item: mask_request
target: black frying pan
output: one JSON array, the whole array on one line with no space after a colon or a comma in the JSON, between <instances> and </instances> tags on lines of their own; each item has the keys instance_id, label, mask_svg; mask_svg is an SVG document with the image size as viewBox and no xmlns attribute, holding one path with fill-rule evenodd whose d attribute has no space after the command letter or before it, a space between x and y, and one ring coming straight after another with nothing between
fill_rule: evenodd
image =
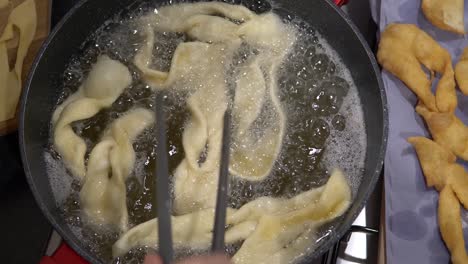
<instances>
[{"instance_id":1,"label":"black frying pan","mask_svg":"<svg viewBox=\"0 0 468 264\"><path fill-rule=\"evenodd\" d=\"M80 46L102 23L136 1L134 0L82 0L58 24L44 44L32 68L22 97L20 123L20 139L22 159L29 184L41 209L53 226L76 252L93 263L100 263L99 259L83 246L86 241L80 241L72 232L64 221L53 197L47 174L43 153L48 144L50 122L53 111L61 92L62 75L71 57L81 52ZM352 205L335 226L334 232L319 243L316 249L305 258L307 262L322 254L344 235L360 212L377 182L383 162L386 145L388 124L385 93L380 77L380 72L372 52L352 22L332 3L326 0L275 0L276 4L301 18L317 29L339 55L350 72L358 89L363 108L367 134L367 152L364 175ZM238 3L242 0L229 0Z\"/></svg>"}]
</instances>

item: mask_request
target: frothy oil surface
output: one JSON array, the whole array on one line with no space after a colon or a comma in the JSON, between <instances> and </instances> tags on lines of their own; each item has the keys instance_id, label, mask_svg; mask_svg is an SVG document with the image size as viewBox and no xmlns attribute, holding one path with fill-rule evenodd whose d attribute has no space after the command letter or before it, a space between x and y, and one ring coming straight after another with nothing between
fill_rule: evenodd
<instances>
[{"instance_id":1,"label":"frothy oil surface","mask_svg":"<svg viewBox=\"0 0 468 264\"><path fill-rule=\"evenodd\" d=\"M248 182L232 177L229 204L236 209L249 201L262 196L289 197L325 184L332 168L339 167L345 172L354 194L359 186L362 177L366 152L366 134L362 108L358 93L349 72L336 53L320 35L309 25L290 15L285 15L285 21L298 29L298 38L291 52L283 63L277 77L280 100L287 117L287 127L280 154L270 175L261 183ZM130 109L137 106L152 109L154 96L151 90L142 80L132 61L144 40L141 30L134 21L142 14L156 7L145 4L123 18L119 17L106 23L82 45L83 52L72 59L63 76L63 94L58 103L78 89L99 54L106 54L128 66L133 76L133 82L112 106L87 120L75 122L73 126L76 133L85 139L89 152L98 142L103 131L111 122ZM124 263L142 262L146 249L142 248L133 250L123 257L112 260L111 247L118 237L118 232L105 227L96 228L81 217L79 197L80 183L69 174L53 149L51 137L50 149L45 152L44 157L48 166L48 173L54 196L66 220L75 234L85 241L84 245L105 262ZM133 172L127 180L127 203L131 227L156 217L155 168L155 141L153 127L144 132L135 142L136 162ZM181 141L184 126L190 116L186 106L186 93L181 89L167 94L169 168L172 172L185 156ZM172 33L157 34L153 54L153 68L169 71L171 59L177 45L185 40L185 36ZM333 231L333 223L312 236L319 242ZM177 253L178 257L203 253L181 248ZM232 256L242 244L228 245L227 250ZM265 115L261 123L276 117Z\"/></svg>"}]
</instances>

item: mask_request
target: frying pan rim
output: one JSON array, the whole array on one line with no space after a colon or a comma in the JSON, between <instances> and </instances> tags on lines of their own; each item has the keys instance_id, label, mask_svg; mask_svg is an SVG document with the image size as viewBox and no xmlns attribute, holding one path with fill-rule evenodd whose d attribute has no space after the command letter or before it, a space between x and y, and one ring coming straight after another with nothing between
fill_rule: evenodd
<instances>
[{"instance_id":1,"label":"frying pan rim","mask_svg":"<svg viewBox=\"0 0 468 264\"><path fill-rule=\"evenodd\" d=\"M317 249L306 255L303 260L311 260L321 255L331 247L340 238L347 232L358 215L366 203L371 193L375 188L381 173L388 141L388 125L389 127L387 98L380 72L380 69L373 53L363 36L348 16L330 0L323 0L343 19L353 32L364 49L373 69L373 73L376 78L382 104L382 119L383 127L381 145L377 157L377 162L375 170L368 173L372 176L368 184L365 188L365 193L359 201L355 200L348 210L354 210L353 214L349 218L353 221L343 222L333 230L333 238L329 239ZM68 20L81 6L89 0L80 0L65 15L54 28L42 46L34 60L22 93L20 106L19 133L20 152L23 165L28 183L35 198L36 202L43 213L54 228L72 248L84 258L91 263L101 263L101 261L91 254L81 246L76 236L68 234L55 219L52 214L34 183L26 152L24 126L26 107L30 87L37 67L50 43ZM352 208L357 203L356 207Z\"/></svg>"},{"instance_id":2,"label":"frying pan rim","mask_svg":"<svg viewBox=\"0 0 468 264\"><path fill-rule=\"evenodd\" d=\"M79 243L75 236L70 236L55 219L51 211L45 204L45 202L33 181L33 178L26 152L24 126L26 107L30 87L38 65L50 43L68 20L87 0L80 0L70 9L56 25L42 45L35 58L29 72L27 80L24 85L21 97L19 128L19 139L21 159L23 164L23 166L28 184L35 198L35 200L42 212L53 227L73 250L76 252L87 261L91 263L103 263L93 255L89 254L89 251L84 249Z\"/></svg>"},{"instance_id":3,"label":"frying pan rim","mask_svg":"<svg viewBox=\"0 0 468 264\"><path fill-rule=\"evenodd\" d=\"M354 211L350 218L353 221L343 222L333 230L334 238L330 239L321 245L320 247L304 257L304 263L307 260L312 260L317 257L322 255L331 248L333 244L337 243L338 239L341 239L349 229L366 204L379 179L382 170L387 147L389 123L388 114L388 108L386 92L384 88L383 81L381 75L381 71L373 53L367 42L357 27L348 15L345 14L343 10L330 0L323 0L333 9L337 12L342 19L346 22L358 39L364 49L373 69L373 73L376 77L382 103L382 123L383 127L381 145L377 157L377 162L375 170L372 172L372 176L366 188L365 193L360 201L353 200L349 210L353 209ZM357 203L357 207L351 207Z\"/></svg>"}]
</instances>

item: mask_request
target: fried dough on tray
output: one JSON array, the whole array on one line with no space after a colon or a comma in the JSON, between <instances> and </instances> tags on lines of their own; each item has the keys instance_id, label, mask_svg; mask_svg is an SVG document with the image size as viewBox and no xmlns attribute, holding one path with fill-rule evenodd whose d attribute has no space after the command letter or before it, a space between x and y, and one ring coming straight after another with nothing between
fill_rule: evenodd
<instances>
[{"instance_id":1,"label":"fried dough on tray","mask_svg":"<svg viewBox=\"0 0 468 264\"><path fill-rule=\"evenodd\" d=\"M439 198L438 217L440 232L445 243L451 254L452 263L457 264L463 264L468 263L468 257L465 250L465 244L462 227L460 207L460 201L466 209L468 206L468 175L463 166L456 163L456 157L449 151L435 142L425 137L411 137L407 139L414 147L420 162L428 187L435 187L440 193Z\"/></svg>"},{"instance_id":2,"label":"fried dough on tray","mask_svg":"<svg viewBox=\"0 0 468 264\"><path fill-rule=\"evenodd\" d=\"M465 34L464 25L464 0L422 0L421 8L425 16L432 24L441 29L453 32L459 34Z\"/></svg>"},{"instance_id":3,"label":"fried dough on tray","mask_svg":"<svg viewBox=\"0 0 468 264\"><path fill-rule=\"evenodd\" d=\"M465 48L458 62L455 67L455 75L458 85L460 89L464 95L468 95L468 47L465 47Z\"/></svg>"},{"instance_id":4,"label":"fried dough on tray","mask_svg":"<svg viewBox=\"0 0 468 264\"><path fill-rule=\"evenodd\" d=\"M397 77L405 83L431 111L444 112L453 112L457 105L457 99L455 89L454 73L451 62L451 57L447 50L442 47L426 33L413 24L389 24L382 34L377 55L378 60L382 67ZM434 71L442 75L438 84L435 97L431 91L432 77L431 81L423 70L422 65L429 69L433 78Z\"/></svg>"},{"instance_id":5,"label":"fried dough on tray","mask_svg":"<svg viewBox=\"0 0 468 264\"><path fill-rule=\"evenodd\" d=\"M416 112L422 116L425 121L434 140L440 145L452 151L457 156L464 160L468 160L468 127L453 113L443 113L433 112L429 110L423 105L419 104L416 108Z\"/></svg>"},{"instance_id":6,"label":"fried dough on tray","mask_svg":"<svg viewBox=\"0 0 468 264\"><path fill-rule=\"evenodd\" d=\"M411 137L407 139L414 147L416 151L424 174L426 179L426 183L428 187L435 187L436 190L440 192L448 185L452 188L458 198L465 208L468 208L468 174L465 170L464 167L456 163L456 158L454 154L435 142L425 137Z\"/></svg>"},{"instance_id":7,"label":"fried dough on tray","mask_svg":"<svg viewBox=\"0 0 468 264\"><path fill-rule=\"evenodd\" d=\"M465 250L465 243L464 239L460 211L460 206L458 201L451 188L447 186L441 191L439 196L438 217L440 232L445 243L451 254L451 259L453 264L464 264L468 263L468 257Z\"/></svg>"}]
</instances>

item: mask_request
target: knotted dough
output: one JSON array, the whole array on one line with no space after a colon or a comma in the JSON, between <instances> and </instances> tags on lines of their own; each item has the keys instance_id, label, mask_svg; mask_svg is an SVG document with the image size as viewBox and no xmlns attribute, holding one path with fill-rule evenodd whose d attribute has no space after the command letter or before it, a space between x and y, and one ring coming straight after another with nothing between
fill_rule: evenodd
<instances>
[{"instance_id":1,"label":"knotted dough","mask_svg":"<svg viewBox=\"0 0 468 264\"><path fill-rule=\"evenodd\" d=\"M131 84L132 78L130 73L127 67L118 61L110 59L107 55L101 55L93 66L87 78L75 93L71 95L60 105L56 109L53 115L52 120L54 135L54 144L55 148L62 158L65 165L75 177L82 179L86 172L84 159L86 151L86 145L83 139L75 134L71 126L73 122L90 118L98 113L101 109L110 107L116 99L120 96L124 89Z\"/></svg>"},{"instance_id":2,"label":"knotted dough","mask_svg":"<svg viewBox=\"0 0 468 264\"><path fill-rule=\"evenodd\" d=\"M152 124L154 120L154 116L151 111L141 108L137 108L126 113L121 117L114 121L105 132L101 140L90 153L87 170L80 193L81 207L84 214L96 224L110 225L118 228L123 231L127 230L128 221L128 217L126 201L126 188L125 181L133 169L135 161L135 154L132 143L141 132Z\"/></svg>"},{"instance_id":3,"label":"knotted dough","mask_svg":"<svg viewBox=\"0 0 468 264\"><path fill-rule=\"evenodd\" d=\"M412 144L415 149L425 176L428 187L434 187L440 192L438 210L438 219L440 232L445 243L451 254L451 259L453 264L468 263L468 256L465 249L465 241L463 234L460 204L461 203L465 209L468 209L468 174L462 165L457 164L455 155L448 149L444 146L424 137L409 137L408 142Z\"/></svg>"},{"instance_id":4,"label":"knotted dough","mask_svg":"<svg viewBox=\"0 0 468 264\"><path fill-rule=\"evenodd\" d=\"M450 150L456 155L462 159L468 161L468 127L453 113L445 113L433 112L427 109L424 105L421 104L416 107L416 112L422 116L426 123L432 136L437 143Z\"/></svg>"},{"instance_id":5,"label":"knotted dough","mask_svg":"<svg viewBox=\"0 0 468 264\"><path fill-rule=\"evenodd\" d=\"M228 102L228 71L232 66L232 59L243 43L255 50L256 54L250 56L234 77L236 90L233 107L234 125L232 151L229 173L245 179L257 181L262 180L269 174L280 151L285 128L286 118L277 95L277 69L295 41L295 31L281 21L279 17L272 13L257 15L244 7L220 3L196 3L161 7L156 15L150 15L144 18L146 29L146 42L135 57L135 64L140 70L145 81L154 89L184 89L190 92L187 104L192 116L184 130L183 141L185 157L174 172L175 182L175 193L174 210L176 214L183 214L202 209L214 207L220 158L223 118ZM152 51L155 39L154 30L185 33L195 41L180 44L175 50L169 73L150 68L152 60ZM270 122L254 129L253 124L259 117L263 108L267 108ZM199 162L202 155L204 162ZM220 14L227 18L219 18Z\"/></svg>"},{"instance_id":6,"label":"knotted dough","mask_svg":"<svg viewBox=\"0 0 468 264\"><path fill-rule=\"evenodd\" d=\"M341 170L334 170L326 185L300 194L290 199L262 197L246 204L239 209L228 209L226 222L228 226L225 238L226 243L231 244L245 239L241 247L233 257L232 262L237 264L250 263L289 263L314 244L315 239L311 233L317 228L343 214L349 206L351 198L351 193L347 182ZM172 217L172 230L173 240L176 247L188 247L198 249L207 249L211 242L214 219L214 209L207 209L184 215ZM113 246L113 256L121 256L133 248L145 246L153 247L158 245L157 219L153 219L131 229L120 238Z\"/></svg>"},{"instance_id":7,"label":"knotted dough","mask_svg":"<svg viewBox=\"0 0 468 264\"><path fill-rule=\"evenodd\" d=\"M382 35L377 55L378 60L382 67L397 77L407 85L409 89L413 91L429 110L447 113L448 112L453 113L457 105L457 100L455 88L454 73L450 53L436 42L433 38L413 24L401 24L395 23L388 25ZM431 90L434 72L443 74L438 82L435 97ZM429 79L423 70L422 65L428 69L431 73L431 78Z\"/></svg>"}]
</instances>

